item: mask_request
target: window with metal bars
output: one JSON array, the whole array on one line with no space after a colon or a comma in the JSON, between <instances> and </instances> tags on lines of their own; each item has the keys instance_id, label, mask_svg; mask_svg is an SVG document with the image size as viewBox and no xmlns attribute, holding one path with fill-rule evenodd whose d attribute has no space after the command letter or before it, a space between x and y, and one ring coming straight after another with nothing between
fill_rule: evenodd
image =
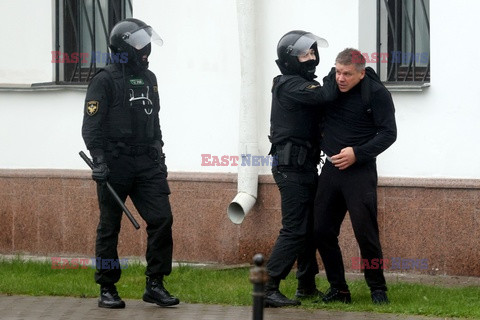
<instances>
[{"instance_id":1,"label":"window with metal bars","mask_svg":"<svg viewBox=\"0 0 480 320\"><path fill-rule=\"evenodd\" d=\"M429 0L377 0L377 52L382 53L388 52L388 61L377 59L377 70L382 80L389 84L399 85L404 84L424 84L430 82L430 36L429 13Z\"/></svg>"},{"instance_id":2,"label":"window with metal bars","mask_svg":"<svg viewBox=\"0 0 480 320\"><path fill-rule=\"evenodd\" d=\"M117 22L132 16L132 0L56 0L56 20L55 49L52 53L52 61L55 65L55 84L85 84L89 82L99 67L104 67L108 62L109 53L108 44L110 31Z\"/></svg>"}]
</instances>

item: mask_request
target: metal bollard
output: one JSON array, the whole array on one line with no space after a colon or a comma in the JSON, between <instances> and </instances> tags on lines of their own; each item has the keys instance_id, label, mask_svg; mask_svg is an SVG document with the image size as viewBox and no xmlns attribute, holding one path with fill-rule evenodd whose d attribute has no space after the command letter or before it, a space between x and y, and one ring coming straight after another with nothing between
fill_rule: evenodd
<instances>
[{"instance_id":1,"label":"metal bollard","mask_svg":"<svg viewBox=\"0 0 480 320\"><path fill-rule=\"evenodd\" d=\"M268 279L268 275L266 270L263 266L264 262L264 258L262 254L256 254L253 258L254 267L250 271L250 282L253 283L253 294L252 292L253 300L253 320L263 320L264 302L264 286Z\"/></svg>"}]
</instances>

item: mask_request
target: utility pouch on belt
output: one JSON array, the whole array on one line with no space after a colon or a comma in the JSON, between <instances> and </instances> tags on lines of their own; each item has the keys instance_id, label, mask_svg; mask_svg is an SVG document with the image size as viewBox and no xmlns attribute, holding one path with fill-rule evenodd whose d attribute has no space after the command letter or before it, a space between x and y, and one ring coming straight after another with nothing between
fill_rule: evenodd
<instances>
[{"instance_id":1,"label":"utility pouch on belt","mask_svg":"<svg viewBox=\"0 0 480 320\"><path fill-rule=\"evenodd\" d=\"M287 166L291 165L290 161L291 157L292 147L292 143L293 142L289 141L280 149L280 148L277 149L278 159L278 165L283 165Z\"/></svg>"},{"instance_id":2,"label":"utility pouch on belt","mask_svg":"<svg viewBox=\"0 0 480 320\"><path fill-rule=\"evenodd\" d=\"M301 145L298 152L297 163L299 166L303 166L305 164L307 157L308 153L308 149L306 147L302 146Z\"/></svg>"}]
</instances>

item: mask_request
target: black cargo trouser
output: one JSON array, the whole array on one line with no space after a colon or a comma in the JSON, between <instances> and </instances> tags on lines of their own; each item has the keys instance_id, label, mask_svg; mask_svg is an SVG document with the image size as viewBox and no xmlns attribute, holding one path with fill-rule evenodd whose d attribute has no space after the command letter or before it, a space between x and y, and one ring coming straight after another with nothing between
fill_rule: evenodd
<instances>
[{"instance_id":1,"label":"black cargo trouser","mask_svg":"<svg viewBox=\"0 0 480 320\"><path fill-rule=\"evenodd\" d=\"M360 249L361 258L370 260L383 258L379 237L379 232L377 218L377 174L375 161L361 164L357 163L344 170L338 169L328 160L323 167L318 180L318 187L315 202L315 239L325 268L327 279L332 287L342 290L348 289L345 278L345 271L341 252L338 242L341 225L348 209L354 233ZM364 274L367 284L372 291L378 289L386 290L386 284L382 268L380 267L373 269L365 269Z\"/></svg>"},{"instance_id":2,"label":"black cargo trouser","mask_svg":"<svg viewBox=\"0 0 480 320\"><path fill-rule=\"evenodd\" d=\"M272 170L273 176L279 189L281 196L282 226L278 237L274 246L267 264L268 273L270 277L278 279L285 279L291 270L296 260L297 262L297 280L308 282L313 280L318 271L318 266L316 258L316 248L313 241L313 207L317 181L317 171L282 171L275 166Z\"/></svg>"},{"instance_id":3,"label":"black cargo trouser","mask_svg":"<svg viewBox=\"0 0 480 320\"><path fill-rule=\"evenodd\" d=\"M124 202L129 195L138 212L147 224L147 245L146 256L147 266L145 275L153 278L170 274L172 266L172 254L173 250L172 231L173 219L169 199L170 190L166 179L167 175L167 169L163 160L153 159L146 154L136 155L119 154L114 157L110 151L105 155L110 172L109 182ZM118 259L117 247L122 215L122 209L116 202L104 183L97 183L97 189L100 212L100 220L97 228L96 249L95 247L97 261L107 259ZM95 277L97 283L103 285L115 284L120 278L121 268L102 268L97 262Z\"/></svg>"}]
</instances>

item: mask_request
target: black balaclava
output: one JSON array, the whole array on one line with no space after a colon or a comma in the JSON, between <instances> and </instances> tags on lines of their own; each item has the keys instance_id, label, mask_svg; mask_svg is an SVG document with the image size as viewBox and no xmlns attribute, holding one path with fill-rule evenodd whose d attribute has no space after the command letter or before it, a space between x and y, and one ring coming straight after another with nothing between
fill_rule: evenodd
<instances>
[{"instance_id":1,"label":"black balaclava","mask_svg":"<svg viewBox=\"0 0 480 320\"><path fill-rule=\"evenodd\" d=\"M315 52L316 60L311 60L303 62L299 62L299 74L303 77L310 81L316 78L317 76L315 75L316 67L319 63L319 56L318 52L317 45L315 42L311 47L314 51Z\"/></svg>"},{"instance_id":2,"label":"black balaclava","mask_svg":"<svg viewBox=\"0 0 480 320\"><path fill-rule=\"evenodd\" d=\"M127 53L128 55L128 60L127 64L130 69L132 69L133 72L137 73L145 71L148 67L149 66L148 57L150 55L151 51L151 42L144 47L142 49L138 50L132 47L130 47ZM147 60L145 61L141 58L145 55L147 55Z\"/></svg>"}]
</instances>

